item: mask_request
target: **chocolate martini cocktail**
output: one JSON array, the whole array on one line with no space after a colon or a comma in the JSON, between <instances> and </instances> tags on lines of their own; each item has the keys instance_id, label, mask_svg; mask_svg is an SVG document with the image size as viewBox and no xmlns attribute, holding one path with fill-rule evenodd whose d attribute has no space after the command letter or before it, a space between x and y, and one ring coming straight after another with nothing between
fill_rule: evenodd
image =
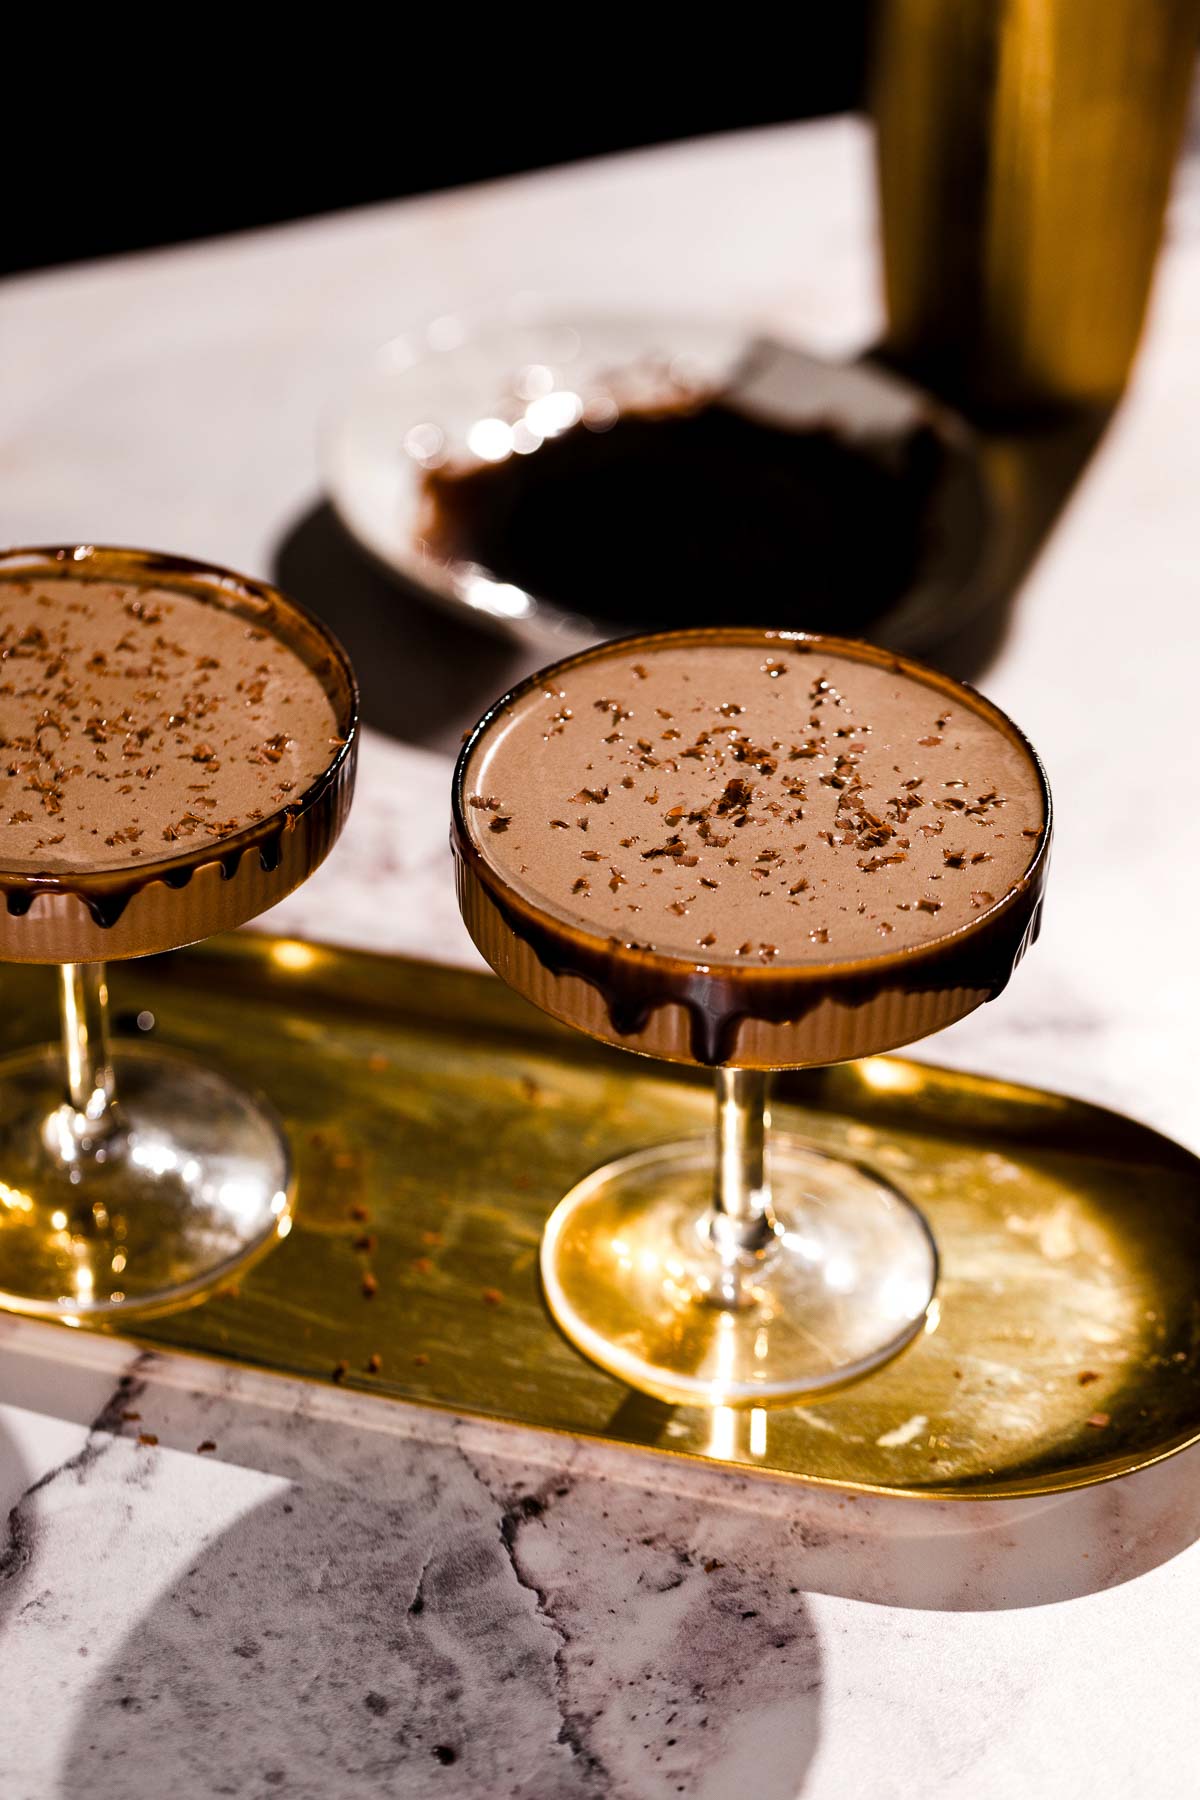
<instances>
[{"instance_id":1,"label":"chocolate martini cocktail","mask_svg":"<svg viewBox=\"0 0 1200 1800\"><path fill-rule=\"evenodd\" d=\"M829 638L732 628L667 633L598 646L534 677L491 709L463 749L454 784L454 840L462 912L477 946L508 983L548 1012L598 1038L647 1055L714 1068L717 1082L717 1139L653 1146L587 1176L558 1206L543 1241L542 1274L556 1320L584 1352L631 1384L674 1402L760 1403L820 1392L870 1370L898 1351L920 1329L936 1284L936 1248L917 1209L881 1176L767 1131L766 1071L858 1058L907 1043L949 1024L1000 992L1037 929L1050 835L1050 801L1042 769L1026 740L997 708L955 681L867 645Z\"/></svg>"},{"instance_id":2,"label":"chocolate martini cocktail","mask_svg":"<svg viewBox=\"0 0 1200 1800\"><path fill-rule=\"evenodd\" d=\"M22 1311L67 1317L163 1309L199 1295L287 1232L291 1202L290 1158L276 1121L264 1106L216 1072L148 1047L108 1048L104 962L175 948L252 918L303 881L334 844L350 805L356 748L357 693L345 654L324 628L273 589L218 569L144 552L80 547L0 555L0 960L59 964L64 1050L35 1050L0 1062L0 1304Z\"/></svg>"}]
</instances>

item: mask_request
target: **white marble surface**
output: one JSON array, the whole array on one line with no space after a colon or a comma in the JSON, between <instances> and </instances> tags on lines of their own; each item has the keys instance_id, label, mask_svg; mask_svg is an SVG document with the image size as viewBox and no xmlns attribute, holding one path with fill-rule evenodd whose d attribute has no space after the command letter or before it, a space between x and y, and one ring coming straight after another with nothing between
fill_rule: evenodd
<instances>
[{"instance_id":1,"label":"white marble surface","mask_svg":"<svg viewBox=\"0 0 1200 1800\"><path fill-rule=\"evenodd\" d=\"M1194 1695L1200 1657L1200 1461L1195 1453L1111 1487L1037 1505L951 1507L847 1500L491 1431L340 1393L326 1394L9 1321L0 1324L0 1513L13 1506L0 1563L0 1796L366 1795L629 1796L1194 1795L1198 1783ZM315 434L323 411L378 342L431 316L525 286L570 300L719 312L773 325L833 354L866 344L878 325L867 135L854 121L727 138L154 256L16 280L0 291L0 540L147 542L267 574L313 536ZM1136 384L1019 598L1010 630L982 684L1019 717L1046 757L1060 810L1047 931L1003 1000L938 1039L927 1053L1115 1103L1200 1148L1190 1024L1200 1001L1192 893L1199 857L1181 816L1195 787L1195 501L1200 473L1200 187L1188 165ZM378 626L419 699L412 743L367 734L356 816L334 860L271 921L281 929L455 959L470 957L451 899L443 808L453 740L518 659L446 634L396 599Z\"/></svg>"},{"instance_id":2,"label":"white marble surface","mask_svg":"<svg viewBox=\"0 0 1200 1800\"><path fill-rule=\"evenodd\" d=\"M14 1504L0 1596L7 1673L0 1789L6 1796L333 1795L700 1796L973 1794L1194 1794L1195 1622L1200 1601L1200 1465L1194 1455L1122 1482L1041 1503L954 1505L847 1499L584 1445L573 1448L345 1394L84 1341L9 1322L2 1326L4 1475Z\"/></svg>"}]
</instances>

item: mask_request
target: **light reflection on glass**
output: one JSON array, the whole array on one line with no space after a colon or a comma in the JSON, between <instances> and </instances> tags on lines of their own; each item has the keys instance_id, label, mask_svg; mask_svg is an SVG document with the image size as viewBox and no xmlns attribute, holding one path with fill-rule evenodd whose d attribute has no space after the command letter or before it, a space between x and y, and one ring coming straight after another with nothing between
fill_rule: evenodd
<instances>
[{"instance_id":1,"label":"light reflection on glass","mask_svg":"<svg viewBox=\"0 0 1200 1800\"><path fill-rule=\"evenodd\" d=\"M178 1160L176 1151L164 1141L151 1139L133 1144L130 1149L130 1159L139 1166L148 1169L153 1173L160 1176L174 1169Z\"/></svg>"},{"instance_id":2,"label":"light reflection on glass","mask_svg":"<svg viewBox=\"0 0 1200 1800\"><path fill-rule=\"evenodd\" d=\"M222 1207L237 1219L250 1220L256 1216L259 1204L259 1188L253 1181L226 1180L220 1184L219 1197Z\"/></svg>"},{"instance_id":3,"label":"light reflection on glass","mask_svg":"<svg viewBox=\"0 0 1200 1800\"><path fill-rule=\"evenodd\" d=\"M826 1262L824 1270L824 1279L827 1286L837 1292L849 1292L855 1285L855 1266L848 1258L840 1256L831 1256Z\"/></svg>"},{"instance_id":4,"label":"light reflection on glass","mask_svg":"<svg viewBox=\"0 0 1200 1800\"><path fill-rule=\"evenodd\" d=\"M897 1319L911 1318L915 1310L919 1309L921 1295L925 1291L920 1283L898 1273L888 1277L881 1286L879 1297L879 1305L885 1317Z\"/></svg>"},{"instance_id":5,"label":"light reflection on glass","mask_svg":"<svg viewBox=\"0 0 1200 1800\"><path fill-rule=\"evenodd\" d=\"M463 578L460 590L468 604L477 610L513 618L522 617L533 611L533 603L527 592L511 584L497 582L480 573L472 573Z\"/></svg>"},{"instance_id":6,"label":"light reflection on glass","mask_svg":"<svg viewBox=\"0 0 1200 1800\"><path fill-rule=\"evenodd\" d=\"M408 455L425 467L433 467L442 460L445 447L445 437L443 431L435 424L426 422L413 426L406 434L403 441L404 448Z\"/></svg>"},{"instance_id":7,"label":"light reflection on glass","mask_svg":"<svg viewBox=\"0 0 1200 1800\"><path fill-rule=\"evenodd\" d=\"M519 455L528 455L539 449L544 441L542 434L530 427L527 421L523 419L518 421L511 427L511 443L513 451Z\"/></svg>"},{"instance_id":8,"label":"light reflection on glass","mask_svg":"<svg viewBox=\"0 0 1200 1800\"><path fill-rule=\"evenodd\" d=\"M512 452L512 428L502 419L491 417L478 420L467 431L467 445L474 455L487 462L501 462Z\"/></svg>"},{"instance_id":9,"label":"light reflection on glass","mask_svg":"<svg viewBox=\"0 0 1200 1800\"><path fill-rule=\"evenodd\" d=\"M594 432L603 432L609 430L616 424L619 417L619 408L614 397L607 393L599 393L591 396L586 400L583 411L583 420L587 427Z\"/></svg>"},{"instance_id":10,"label":"light reflection on glass","mask_svg":"<svg viewBox=\"0 0 1200 1800\"><path fill-rule=\"evenodd\" d=\"M519 372L513 385L516 393L522 400L531 401L536 400L549 393L555 386L554 371L543 363L534 363L528 365Z\"/></svg>"},{"instance_id":11,"label":"light reflection on glass","mask_svg":"<svg viewBox=\"0 0 1200 1800\"><path fill-rule=\"evenodd\" d=\"M555 390L532 402L526 407L525 420L530 429L543 437L551 437L567 430L581 418L583 407L579 395L569 390Z\"/></svg>"},{"instance_id":12,"label":"light reflection on glass","mask_svg":"<svg viewBox=\"0 0 1200 1800\"><path fill-rule=\"evenodd\" d=\"M807 1236L802 1231L794 1230L783 1231L782 1242L789 1251L810 1263L816 1263L821 1259L822 1248L818 1240Z\"/></svg>"}]
</instances>

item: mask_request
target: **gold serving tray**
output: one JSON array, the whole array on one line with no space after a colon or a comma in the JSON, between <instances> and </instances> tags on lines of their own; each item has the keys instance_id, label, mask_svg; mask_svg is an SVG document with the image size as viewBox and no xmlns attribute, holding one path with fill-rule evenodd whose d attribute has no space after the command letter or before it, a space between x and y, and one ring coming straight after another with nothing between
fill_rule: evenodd
<instances>
[{"instance_id":1,"label":"gold serving tray","mask_svg":"<svg viewBox=\"0 0 1200 1800\"><path fill-rule=\"evenodd\" d=\"M140 1035L137 1014L154 1013L154 1036L264 1090L288 1122L299 1171L299 1204L293 1233L231 1291L189 1311L138 1325L138 1339L440 1407L848 1488L944 1498L1040 1494L1103 1480L1153 1462L1200 1438L1200 1160L1144 1126L1076 1100L889 1057L780 1077L774 1116L782 1128L879 1169L921 1203L938 1239L944 1266L931 1328L890 1367L816 1406L747 1412L674 1409L631 1393L581 1359L552 1326L538 1294L537 1247L544 1219L563 1192L591 1167L641 1145L709 1128L709 1086L697 1072L633 1058L558 1027L487 976L244 933L109 972L117 1028ZM54 1035L51 971L7 967L0 1039L6 1049Z\"/></svg>"}]
</instances>

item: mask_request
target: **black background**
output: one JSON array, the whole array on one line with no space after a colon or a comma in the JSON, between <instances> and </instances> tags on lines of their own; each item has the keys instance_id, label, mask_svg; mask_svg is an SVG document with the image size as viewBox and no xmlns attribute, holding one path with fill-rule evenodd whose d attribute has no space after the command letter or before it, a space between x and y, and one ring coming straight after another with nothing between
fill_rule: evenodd
<instances>
[{"instance_id":1,"label":"black background","mask_svg":"<svg viewBox=\"0 0 1200 1800\"><path fill-rule=\"evenodd\" d=\"M271 12L278 45L256 39L268 16L173 15L121 42L87 43L63 14L63 40L12 62L7 83L8 203L0 234L1 267L11 271L181 241L489 178L647 144L844 110L860 102L868 32L868 0L810 1L777 14L750 10L740 17L677 13L671 21L594 13L529 14L482 25L465 13L443 17L363 12L331 36L331 13Z\"/></svg>"}]
</instances>

